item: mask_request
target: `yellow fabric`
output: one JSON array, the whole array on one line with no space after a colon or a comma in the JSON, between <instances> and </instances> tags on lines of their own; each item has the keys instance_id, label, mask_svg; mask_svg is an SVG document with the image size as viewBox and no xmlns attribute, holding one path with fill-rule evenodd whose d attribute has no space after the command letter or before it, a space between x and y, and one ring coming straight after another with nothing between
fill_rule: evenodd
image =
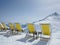
<instances>
[{"instance_id":1,"label":"yellow fabric","mask_svg":"<svg viewBox=\"0 0 60 45\"><path fill-rule=\"evenodd\" d=\"M43 35L50 35L50 25L48 24L41 24L42 31Z\"/></svg>"},{"instance_id":2,"label":"yellow fabric","mask_svg":"<svg viewBox=\"0 0 60 45\"><path fill-rule=\"evenodd\" d=\"M15 23L16 27L17 30L21 32L22 32L22 28L19 23Z\"/></svg>"},{"instance_id":3,"label":"yellow fabric","mask_svg":"<svg viewBox=\"0 0 60 45\"><path fill-rule=\"evenodd\" d=\"M32 24L28 24L28 29L30 33L34 33L35 32L34 25Z\"/></svg>"},{"instance_id":4,"label":"yellow fabric","mask_svg":"<svg viewBox=\"0 0 60 45\"><path fill-rule=\"evenodd\" d=\"M14 31L14 25L11 23L9 23L10 29L13 29Z\"/></svg>"}]
</instances>

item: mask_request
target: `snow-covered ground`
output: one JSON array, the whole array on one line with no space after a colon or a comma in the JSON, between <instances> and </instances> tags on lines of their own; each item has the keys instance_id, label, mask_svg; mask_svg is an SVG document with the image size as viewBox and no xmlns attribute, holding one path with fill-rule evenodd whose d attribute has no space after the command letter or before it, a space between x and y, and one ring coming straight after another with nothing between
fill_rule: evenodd
<instances>
[{"instance_id":1,"label":"snow-covered ground","mask_svg":"<svg viewBox=\"0 0 60 45\"><path fill-rule=\"evenodd\" d=\"M59 31L55 33L52 33L51 38L49 41L50 42L46 45L60 45L60 31Z\"/></svg>"},{"instance_id":2,"label":"snow-covered ground","mask_svg":"<svg viewBox=\"0 0 60 45\"><path fill-rule=\"evenodd\" d=\"M49 41L48 42L40 40L42 39L40 38L36 39L28 38L30 39L26 38L25 39L26 33L22 33L21 35L16 35L8 37L4 36L5 35L0 35L0 45L60 45L60 15L55 12L56 13L52 13L54 14L48 16L42 20L34 23L36 28L36 30L37 30L41 31L40 26L41 23L50 23L51 25L51 36Z\"/></svg>"},{"instance_id":3,"label":"snow-covered ground","mask_svg":"<svg viewBox=\"0 0 60 45\"><path fill-rule=\"evenodd\" d=\"M34 39L32 38L27 39L29 38L25 38L25 33L20 34L22 35L17 35L8 37L1 35L0 36L0 45L46 45L48 43L44 41L39 40L41 39L40 38L32 40Z\"/></svg>"}]
</instances>

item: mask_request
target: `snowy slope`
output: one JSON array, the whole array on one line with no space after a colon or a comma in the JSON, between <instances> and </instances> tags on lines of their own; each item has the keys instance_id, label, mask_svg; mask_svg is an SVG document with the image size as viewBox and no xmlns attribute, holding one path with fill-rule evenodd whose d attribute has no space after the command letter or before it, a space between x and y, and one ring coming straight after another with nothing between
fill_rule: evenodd
<instances>
[{"instance_id":1,"label":"snowy slope","mask_svg":"<svg viewBox=\"0 0 60 45\"><path fill-rule=\"evenodd\" d=\"M55 13L52 14L48 16L43 19L36 22L34 24L38 25L42 23L50 23L51 25L51 38L47 45L60 45L60 14L59 14L55 12Z\"/></svg>"},{"instance_id":2,"label":"snowy slope","mask_svg":"<svg viewBox=\"0 0 60 45\"><path fill-rule=\"evenodd\" d=\"M38 25L42 23L50 23L51 25L51 38L49 42L48 41L47 45L60 45L60 14L59 14L55 12L55 13L52 14L48 16L43 19L36 22L34 24Z\"/></svg>"},{"instance_id":3,"label":"snowy slope","mask_svg":"<svg viewBox=\"0 0 60 45\"><path fill-rule=\"evenodd\" d=\"M50 23L51 24L51 28L53 31L53 33L56 29L59 30L60 30L60 14L59 14L55 12L55 13L52 14L48 16L41 20L38 20L40 21L33 23L37 25L38 25L42 23Z\"/></svg>"}]
</instances>

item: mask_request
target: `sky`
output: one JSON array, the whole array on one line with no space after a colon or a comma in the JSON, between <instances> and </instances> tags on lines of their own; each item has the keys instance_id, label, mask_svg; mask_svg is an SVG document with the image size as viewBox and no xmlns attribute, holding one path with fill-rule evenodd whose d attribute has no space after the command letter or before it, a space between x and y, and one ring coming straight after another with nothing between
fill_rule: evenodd
<instances>
[{"instance_id":1,"label":"sky","mask_svg":"<svg viewBox=\"0 0 60 45\"><path fill-rule=\"evenodd\" d=\"M53 13L56 12L60 13L60 0L0 0L0 22L4 22L7 23L11 22L12 23L17 22L25 24L26 23L32 23L32 22L40 20Z\"/></svg>"}]
</instances>

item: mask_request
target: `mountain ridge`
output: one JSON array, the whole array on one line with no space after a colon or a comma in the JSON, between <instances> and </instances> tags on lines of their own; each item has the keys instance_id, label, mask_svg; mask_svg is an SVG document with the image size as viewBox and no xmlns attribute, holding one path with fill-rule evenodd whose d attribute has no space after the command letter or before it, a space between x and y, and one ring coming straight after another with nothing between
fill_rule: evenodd
<instances>
[{"instance_id":1,"label":"mountain ridge","mask_svg":"<svg viewBox=\"0 0 60 45\"><path fill-rule=\"evenodd\" d=\"M49 17L54 16L60 16L60 14L59 14L56 12L53 13L40 20L33 22L34 23L45 20Z\"/></svg>"}]
</instances>

